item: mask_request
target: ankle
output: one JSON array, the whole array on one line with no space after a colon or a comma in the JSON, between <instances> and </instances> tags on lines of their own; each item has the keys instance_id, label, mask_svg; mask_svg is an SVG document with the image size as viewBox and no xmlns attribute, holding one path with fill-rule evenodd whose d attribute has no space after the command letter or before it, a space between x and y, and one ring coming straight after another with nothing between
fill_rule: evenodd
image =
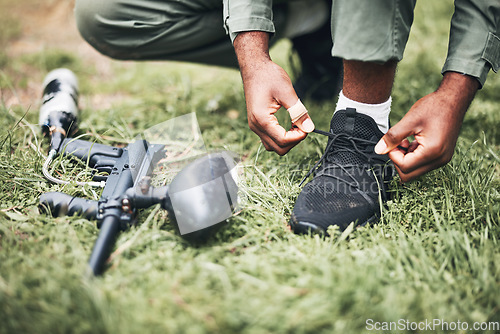
<instances>
[{"instance_id":1,"label":"ankle","mask_svg":"<svg viewBox=\"0 0 500 334\"><path fill-rule=\"evenodd\" d=\"M355 108L358 113L364 114L373 118L381 132L386 133L389 128L389 117L392 100L391 96L384 102L376 104L371 104L359 102L350 99L345 96L342 90L339 94L338 103L337 101L336 111L340 110L344 110L348 108Z\"/></svg>"},{"instance_id":2,"label":"ankle","mask_svg":"<svg viewBox=\"0 0 500 334\"><path fill-rule=\"evenodd\" d=\"M379 104L388 100L391 94L393 84L397 65L397 61L390 61L383 64L368 62L349 60L344 60L344 78L343 89L345 96L352 100L368 104Z\"/></svg>"}]
</instances>

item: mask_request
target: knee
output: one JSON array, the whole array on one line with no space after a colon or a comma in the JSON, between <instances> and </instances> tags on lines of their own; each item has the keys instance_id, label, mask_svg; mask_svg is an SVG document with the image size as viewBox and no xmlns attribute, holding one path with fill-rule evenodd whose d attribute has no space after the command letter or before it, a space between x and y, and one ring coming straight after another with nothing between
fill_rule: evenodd
<instances>
[{"instance_id":1,"label":"knee","mask_svg":"<svg viewBox=\"0 0 500 334\"><path fill-rule=\"evenodd\" d=\"M82 37L92 46L101 53L112 58L119 59L123 59L126 52L119 47L114 41L115 29L112 23L118 8L118 1L112 0L77 0L75 3L75 17L77 27Z\"/></svg>"}]
</instances>

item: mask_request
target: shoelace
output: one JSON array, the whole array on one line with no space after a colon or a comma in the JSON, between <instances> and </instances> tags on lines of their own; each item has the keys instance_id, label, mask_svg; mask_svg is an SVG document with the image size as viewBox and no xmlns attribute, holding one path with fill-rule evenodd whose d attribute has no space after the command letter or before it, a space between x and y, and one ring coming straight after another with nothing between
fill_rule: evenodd
<instances>
[{"instance_id":1,"label":"shoelace","mask_svg":"<svg viewBox=\"0 0 500 334\"><path fill-rule=\"evenodd\" d=\"M349 136L344 133L333 134L333 133L316 129L312 131L318 134L327 136L331 138L330 142L328 143L324 153L318 161L309 171L299 184L300 187L306 180L323 162L331 152L334 144L337 143L338 152L342 151L351 152L355 151L357 153L363 156L369 162L373 160L379 160L384 164L387 162L382 158L375 158L368 155L372 152L364 152L358 148L358 145L368 147L368 145L375 145L377 142ZM348 182L345 180L334 175L328 175L353 187L359 188L359 183L349 172L345 167L336 162L332 161L333 164L343 170L353 181L353 183ZM336 167L328 167L332 169Z\"/></svg>"}]
</instances>

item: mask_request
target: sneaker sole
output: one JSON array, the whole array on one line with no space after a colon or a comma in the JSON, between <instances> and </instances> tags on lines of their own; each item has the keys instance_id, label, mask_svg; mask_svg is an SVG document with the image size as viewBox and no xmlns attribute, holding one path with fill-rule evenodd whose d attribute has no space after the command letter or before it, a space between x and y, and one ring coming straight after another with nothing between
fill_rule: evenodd
<instances>
[{"instance_id":1,"label":"sneaker sole","mask_svg":"<svg viewBox=\"0 0 500 334\"><path fill-rule=\"evenodd\" d=\"M300 221L296 222L292 216L289 222L290 227L295 234L316 235L329 236L326 230L312 223ZM360 224L356 224L355 227L360 227L377 222L378 220L378 215L375 214L367 219L367 220Z\"/></svg>"}]
</instances>

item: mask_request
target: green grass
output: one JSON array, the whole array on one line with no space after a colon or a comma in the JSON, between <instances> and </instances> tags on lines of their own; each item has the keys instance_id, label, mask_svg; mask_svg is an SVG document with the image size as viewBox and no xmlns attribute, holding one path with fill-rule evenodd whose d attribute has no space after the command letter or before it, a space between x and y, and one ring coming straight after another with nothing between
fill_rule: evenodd
<instances>
[{"instance_id":1,"label":"green grass","mask_svg":"<svg viewBox=\"0 0 500 334\"><path fill-rule=\"evenodd\" d=\"M48 69L72 65L82 85L80 133L103 144L131 138L157 123L195 111L207 146L211 149L229 149L242 155L246 180L245 208L205 245L194 247L178 236L164 211L155 207L139 214L139 224L120 235L116 247L121 249L102 278L90 280L82 276L98 231L94 223L78 217L51 218L37 213L38 196L47 191L61 191L87 198L97 198L91 189L51 185L42 178L41 166L48 146L37 130L38 95L34 96L31 108L0 104L0 333L283 333L343 333L366 332L366 321L421 321L439 319L450 322L498 322L500 318L500 149L498 99L500 78L492 73L468 112L453 160L446 166L406 185L393 184L393 196L377 225L340 232L333 230L330 238L295 236L285 226L299 191L298 183L308 165L321 155L326 140L312 135L283 158L264 150L246 124L245 106L238 72L186 64L111 62L111 75L103 78L95 67L69 50L54 50L7 60L0 76L2 92L16 92L32 82L40 82ZM433 90L440 80L440 68L446 54L447 31L452 8L450 2L428 2L417 7L416 20L404 60L399 67L394 93L392 121L397 122L414 101ZM334 102L308 106L317 126L327 128ZM288 43L282 42L273 51L273 58L288 69ZM278 117L286 123L285 112Z\"/></svg>"}]
</instances>

